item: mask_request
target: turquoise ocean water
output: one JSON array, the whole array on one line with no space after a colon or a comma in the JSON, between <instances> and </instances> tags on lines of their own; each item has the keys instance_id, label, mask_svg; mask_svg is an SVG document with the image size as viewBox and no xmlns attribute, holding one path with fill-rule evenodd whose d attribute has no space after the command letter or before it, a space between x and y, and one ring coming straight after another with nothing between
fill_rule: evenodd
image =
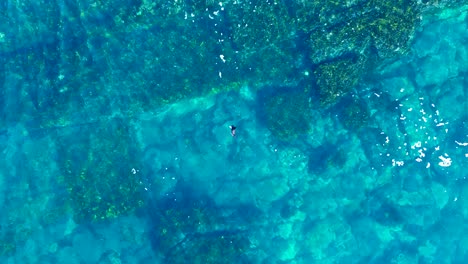
<instances>
[{"instance_id":1,"label":"turquoise ocean water","mask_svg":"<svg viewBox=\"0 0 468 264\"><path fill-rule=\"evenodd\" d=\"M468 253L468 6L461 1L453 5L443 1L398 1L372 10L364 1L344 1L337 7L282 1L244 2L176 1L71 1L32 2L3 1L0 5L0 149L0 263L402 263L467 263ZM399 17L387 23L383 10ZM231 136L229 125L236 125L236 137Z\"/></svg>"}]
</instances>

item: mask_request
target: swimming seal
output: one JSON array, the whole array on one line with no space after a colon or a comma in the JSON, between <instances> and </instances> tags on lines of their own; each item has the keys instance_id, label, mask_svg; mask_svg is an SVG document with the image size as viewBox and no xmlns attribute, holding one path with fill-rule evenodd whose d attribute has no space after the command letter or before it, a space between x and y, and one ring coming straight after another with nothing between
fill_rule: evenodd
<instances>
[{"instance_id":1,"label":"swimming seal","mask_svg":"<svg viewBox=\"0 0 468 264\"><path fill-rule=\"evenodd\" d=\"M236 134L236 127L234 125L230 125L229 127L231 130L231 134L234 138Z\"/></svg>"}]
</instances>

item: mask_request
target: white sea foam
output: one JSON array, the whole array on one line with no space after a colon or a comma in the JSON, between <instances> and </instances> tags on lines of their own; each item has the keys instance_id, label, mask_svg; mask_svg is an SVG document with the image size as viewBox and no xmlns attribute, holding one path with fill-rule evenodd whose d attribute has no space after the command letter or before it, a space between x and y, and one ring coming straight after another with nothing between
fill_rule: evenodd
<instances>
[{"instance_id":1,"label":"white sea foam","mask_svg":"<svg viewBox=\"0 0 468 264\"><path fill-rule=\"evenodd\" d=\"M451 158L447 157L447 158L441 155L440 157L439 155L439 159L442 161L439 162L439 166L443 167L447 167L451 166L452 162ZM447 155L446 153L445 155Z\"/></svg>"}]
</instances>

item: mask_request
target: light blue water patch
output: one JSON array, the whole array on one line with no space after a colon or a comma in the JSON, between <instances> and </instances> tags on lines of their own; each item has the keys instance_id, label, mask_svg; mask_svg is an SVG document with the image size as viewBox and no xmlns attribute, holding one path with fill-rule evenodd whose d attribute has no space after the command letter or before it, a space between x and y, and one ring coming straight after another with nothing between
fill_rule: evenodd
<instances>
[{"instance_id":1,"label":"light blue water patch","mask_svg":"<svg viewBox=\"0 0 468 264\"><path fill-rule=\"evenodd\" d=\"M389 238L387 245L392 248L392 252L382 248L379 260L385 262L398 259L410 263L415 261L414 255L424 261L439 261L443 263L461 263L467 244L461 240L465 231L465 224L461 224L466 217L466 203L462 200L466 193L467 141L467 104L466 97L468 90L465 78L467 61L466 50L466 11L448 19L427 23L416 36L411 53L400 62L392 65L384 74L390 76L380 81L379 85L385 93L371 95L376 101L389 95L396 102L384 111L376 106L374 116L386 140L376 149L375 155L388 156L384 162L391 162L395 169L388 171L382 170L381 178L388 173L392 178L392 183L396 188L380 199L391 203L400 217L394 224L403 222L404 232L393 232L388 229L376 229L382 242ZM379 215L389 214L388 210L376 211ZM388 167L383 162L381 167ZM389 217L379 216L385 220Z\"/></svg>"}]
</instances>

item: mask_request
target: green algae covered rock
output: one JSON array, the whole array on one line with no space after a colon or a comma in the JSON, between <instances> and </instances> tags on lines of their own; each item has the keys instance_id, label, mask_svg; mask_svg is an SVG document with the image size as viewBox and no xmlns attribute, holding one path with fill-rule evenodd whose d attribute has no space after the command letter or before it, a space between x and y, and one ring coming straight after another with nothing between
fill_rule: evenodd
<instances>
[{"instance_id":1,"label":"green algae covered rock","mask_svg":"<svg viewBox=\"0 0 468 264\"><path fill-rule=\"evenodd\" d=\"M419 21L420 10L415 1L406 0L392 1L346 1L333 1L320 5L315 1L310 1L298 6L298 14L303 18L298 20L297 28L308 35L309 56L312 63L316 64L314 72L320 96L320 102L323 107L334 105L347 93L357 86L358 82L369 72L373 70L373 66L383 63L385 59L397 57L407 52L410 40Z\"/></svg>"},{"instance_id":2,"label":"green algae covered rock","mask_svg":"<svg viewBox=\"0 0 468 264\"><path fill-rule=\"evenodd\" d=\"M210 207L202 200L198 201L194 201L187 207L176 206L164 208L157 216L157 220L159 223L156 227L155 236L161 251L165 254L170 254L170 250L172 247L180 242L180 238L184 236L184 234L195 232L201 232L207 229L212 229L217 220L216 216L210 211Z\"/></svg>"},{"instance_id":3,"label":"green algae covered rock","mask_svg":"<svg viewBox=\"0 0 468 264\"><path fill-rule=\"evenodd\" d=\"M164 256L165 263L235 263L245 258L245 252L250 248L250 243L244 231L240 229L242 223L237 221L235 225L230 225L228 219L222 215L221 210L215 206L212 200L206 197L189 197L190 194L186 194L178 199L169 198L159 200L158 211L154 213L153 218L154 227L152 235L152 240L154 248ZM186 190L187 193L194 191Z\"/></svg>"},{"instance_id":4,"label":"green algae covered rock","mask_svg":"<svg viewBox=\"0 0 468 264\"><path fill-rule=\"evenodd\" d=\"M244 255L250 244L248 240L242 235L226 232L214 232L212 233L207 233L190 237L186 242L183 242L175 248L174 254L172 254L165 259L171 263L201 263L213 264L224 263L226 264L233 263L246 258Z\"/></svg>"},{"instance_id":5,"label":"green algae covered rock","mask_svg":"<svg viewBox=\"0 0 468 264\"><path fill-rule=\"evenodd\" d=\"M273 95L265 100L263 107L265 113L266 125L273 135L283 140L290 140L296 138L300 135L307 133L310 129L311 119L309 100L308 94L304 91L297 91L293 92L283 92Z\"/></svg>"},{"instance_id":6,"label":"green algae covered rock","mask_svg":"<svg viewBox=\"0 0 468 264\"><path fill-rule=\"evenodd\" d=\"M42 128L64 126L79 122L93 122L112 115L107 107L112 100L112 108L130 116L184 99L237 89L246 83L254 87L296 85L304 80L305 73L316 71L319 89L325 96L325 106L336 102L336 95L344 92L345 87L357 80L356 71L364 72L372 70L368 63L353 70L343 64L334 66L345 71L330 70L330 65L349 57L359 57L357 61L371 60L376 63L405 53L423 11L438 5L449 5L449 1L431 1L401 0L393 1L387 0L285 1L271 0L256 2L240 1L144 1L99 1L82 5L70 4L63 15L55 4L47 4L42 12L28 12L32 2L16 6L19 14L4 11L5 21L16 21L20 16L22 23L0 30L1 51L10 57L2 66L6 86L18 91L16 97L3 100L9 109L17 109L6 114L8 124L32 119ZM89 116L85 112L91 108L99 110L99 116ZM329 88L322 88L324 83L331 83ZM333 71L333 76L327 75L326 71ZM23 80L32 85L22 85Z\"/></svg>"},{"instance_id":7,"label":"green algae covered rock","mask_svg":"<svg viewBox=\"0 0 468 264\"><path fill-rule=\"evenodd\" d=\"M60 180L65 184L69 194L69 203L73 211L74 219L77 222L97 221L115 218L128 213L143 205L142 188L137 171L138 167L138 150L135 146L130 127L122 119L115 119L89 128L91 129L87 132L70 129L75 132L73 137L64 137L59 143L60 155L59 153L62 176Z\"/></svg>"},{"instance_id":8,"label":"green algae covered rock","mask_svg":"<svg viewBox=\"0 0 468 264\"><path fill-rule=\"evenodd\" d=\"M0 241L0 256L8 256L13 255L16 251L17 248L14 239L9 238L2 238ZM6 237L10 236L8 235L6 235Z\"/></svg>"},{"instance_id":9,"label":"green algae covered rock","mask_svg":"<svg viewBox=\"0 0 468 264\"><path fill-rule=\"evenodd\" d=\"M228 21L227 27L230 34L229 39L236 51L236 62L243 77L247 81L255 85L270 84L286 84L297 80L298 54L294 45L295 38L294 23L294 18L289 15L286 4L282 1L274 0L269 0L265 1L240 3L236 1L226 6Z\"/></svg>"},{"instance_id":10,"label":"green algae covered rock","mask_svg":"<svg viewBox=\"0 0 468 264\"><path fill-rule=\"evenodd\" d=\"M373 8L377 9L376 14L369 23L369 27L368 31L372 38L373 44L377 50L379 57L386 58L396 55L401 54L407 51L409 46L409 41L418 22L419 21L420 11L415 1L407 0L399 0L395 1L368 1L376 6Z\"/></svg>"},{"instance_id":11,"label":"green algae covered rock","mask_svg":"<svg viewBox=\"0 0 468 264\"><path fill-rule=\"evenodd\" d=\"M319 99L322 106L334 104L354 88L358 83L361 77L363 68L365 68L365 62L356 57L352 58L345 58L320 64L314 72L316 76L320 99Z\"/></svg>"},{"instance_id":12,"label":"green algae covered rock","mask_svg":"<svg viewBox=\"0 0 468 264\"><path fill-rule=\"evenodd\" d=\"M341 119L345 128L351 131L356 131L368 124L370 117L368 110L364 102L357 100L350 100L344 107Z\"/></svg>"},{"instance_id":13,"label":"green algae covered rock","mask_svg":"<svg viewBox=\"0 0 468 264\"><path fill-rule=\"evenodd\" d=\"M297 29L304 32L309 36L310 58L314 63L318 63L350 53L359 53L371 49L375 50L380 58L386 58L401 54L407 50L410 38L418 22L420 11L415 1L408 0L390 1L350 1L341 0L328 2L318 1L309 1L305 3L297 4Z\"/></svg>"},{"instance_id":14,"label":"green algae covered rock","mask_svg":"<svg viewBox=\"0 0 468 264\"><path fill-rule=\"evenodd\" d=\"M307 36L305 42L308 49L307 53L312 63L318 64L327 60L339 57L349 53L357 53L367 48L369 41L369 36L365 31L367 19L360 19L365 15L366 11L363 6L366 1L348 1L340 0L338 1L309 1L297 2L294 6L295 10L297 31Z\"/></svg>"}]
</instances>

